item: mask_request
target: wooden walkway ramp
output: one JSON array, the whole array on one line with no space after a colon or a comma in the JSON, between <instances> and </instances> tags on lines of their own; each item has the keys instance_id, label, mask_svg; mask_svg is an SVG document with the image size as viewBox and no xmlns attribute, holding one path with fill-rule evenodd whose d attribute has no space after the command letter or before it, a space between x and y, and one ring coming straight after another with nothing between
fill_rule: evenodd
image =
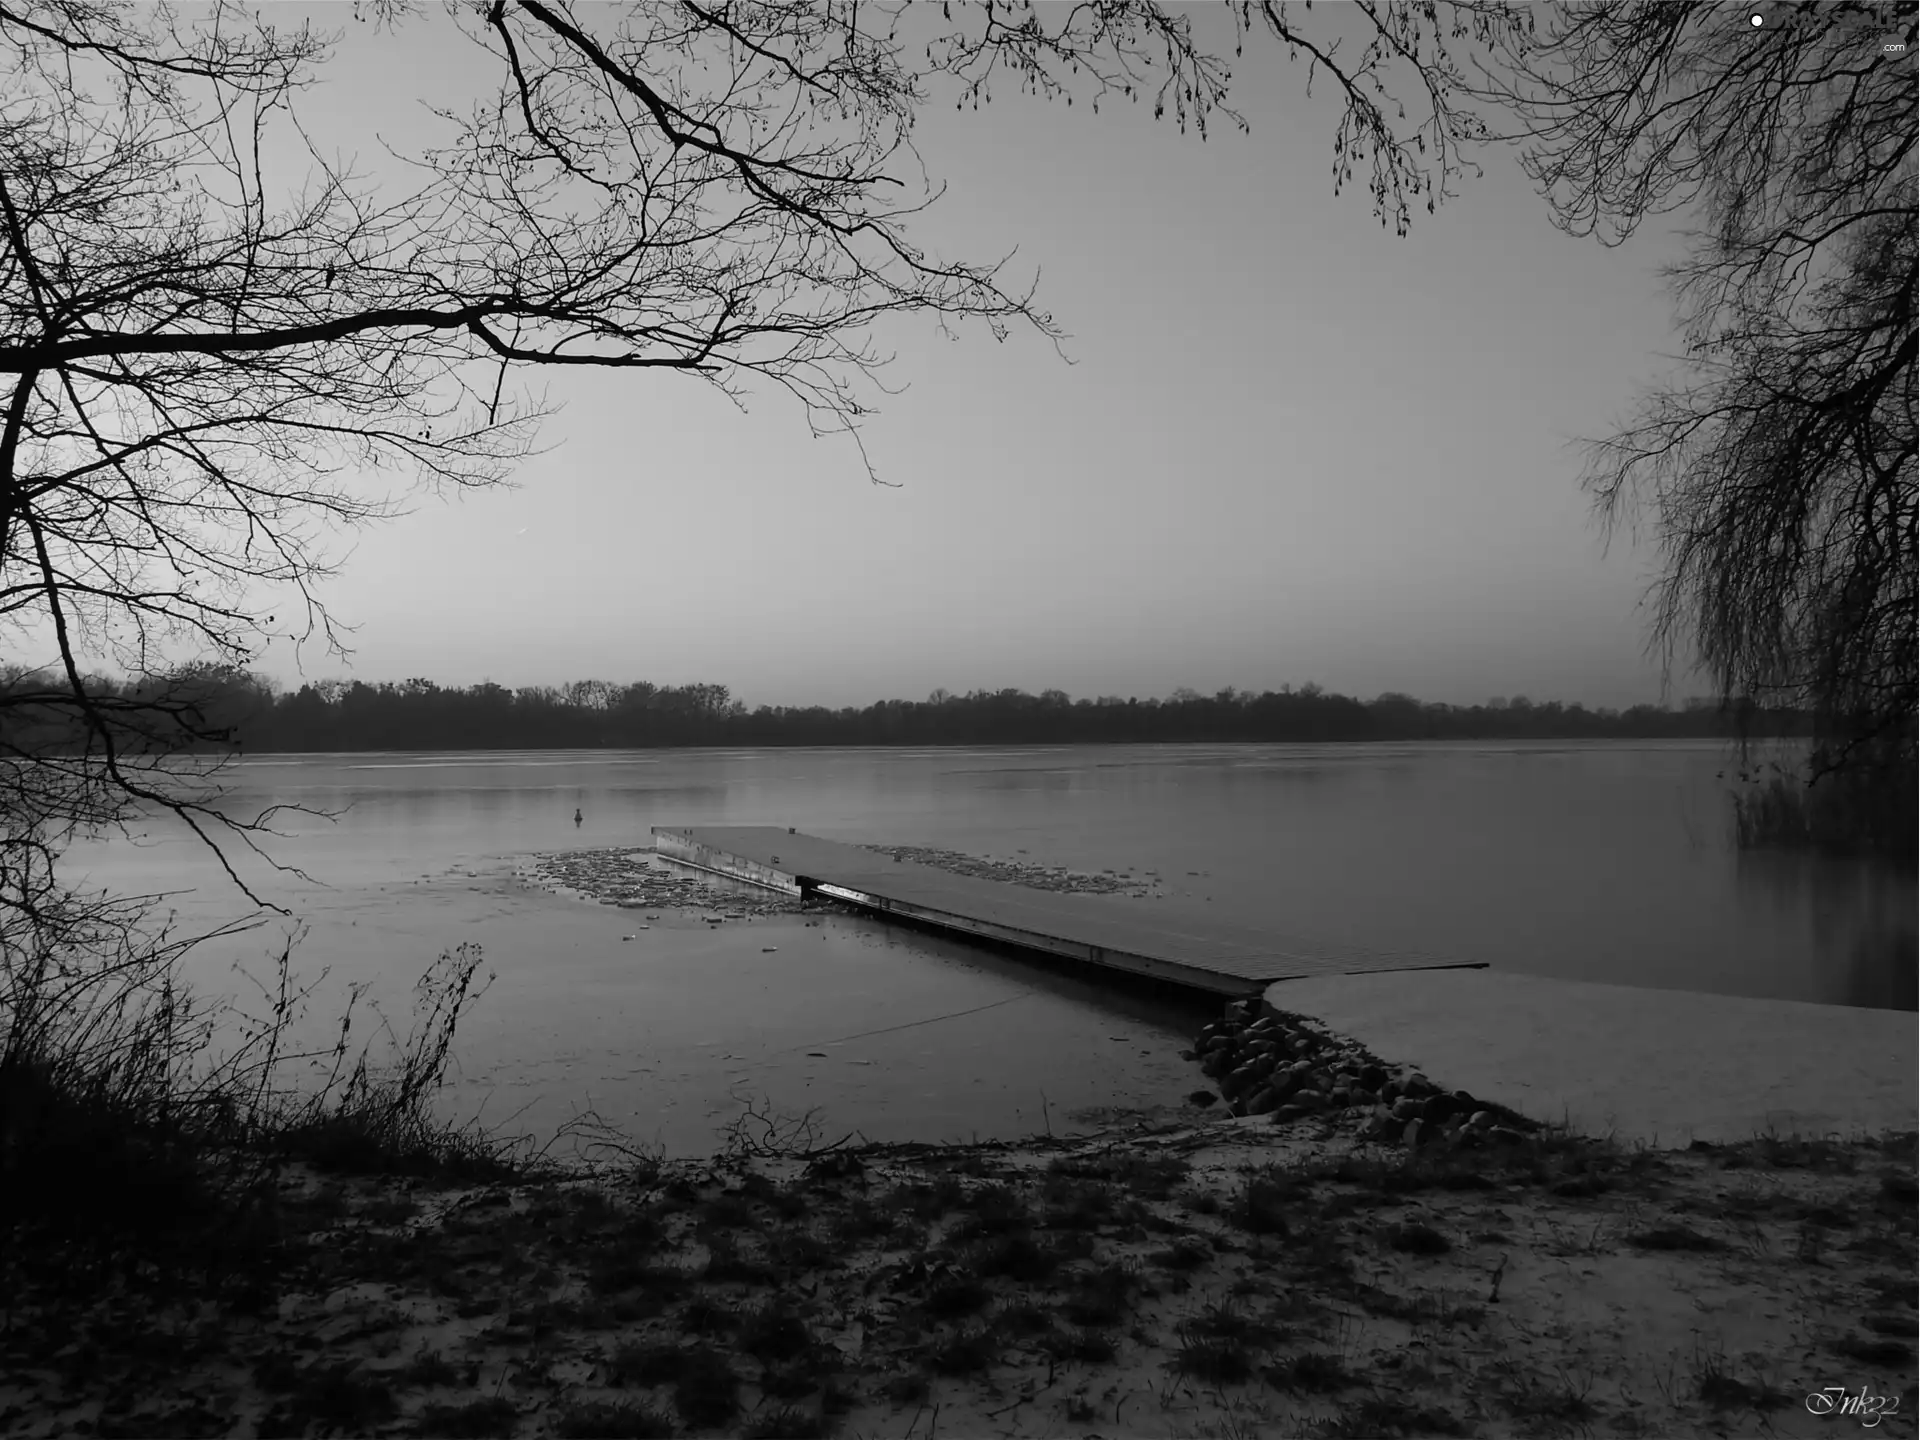
<instances>
[{"instance_id":1,"label":"wooden walkway ramp","mask_svg":"<svg viewBox=\"0 0 1920 1440\"><path fill-rule=\"evenodd\" d=\"M655 851L665 859L802 897L818 895L972 936L1228 995L1255 995L1273 981L1314 976L1425 969L1482 968L1434 958L1389 954L1314 942L1289 942L1266 931L1194 917L1160 918L1136 902L1115 902L1108 897L1058 893L965 876L772 826L654 827Z\"/></svg>"}]
</instances>

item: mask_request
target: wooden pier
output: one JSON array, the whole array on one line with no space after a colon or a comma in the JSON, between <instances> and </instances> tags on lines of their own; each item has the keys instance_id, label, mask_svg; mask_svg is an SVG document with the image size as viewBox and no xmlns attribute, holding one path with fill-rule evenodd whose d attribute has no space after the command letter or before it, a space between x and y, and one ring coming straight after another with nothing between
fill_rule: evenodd
<instances>
[{"instance_id":1,"label":"wooden pier","mask_svg":"<svg viewBox=\"0 0 1920 1440\"><path fill-rule=\"evenodd\" d=\"M803 898L817 896L973 937L1226 995L1255 996L1273 981L1319 976L1482 966L1425 957L1388 954L1317 942L1289 942L1257 929L1193 917L1160 918L1137 904L970 877L889 857L863 848L767 826L654 827L656 853L670 861Z\"/></svg>"}]
</instances>

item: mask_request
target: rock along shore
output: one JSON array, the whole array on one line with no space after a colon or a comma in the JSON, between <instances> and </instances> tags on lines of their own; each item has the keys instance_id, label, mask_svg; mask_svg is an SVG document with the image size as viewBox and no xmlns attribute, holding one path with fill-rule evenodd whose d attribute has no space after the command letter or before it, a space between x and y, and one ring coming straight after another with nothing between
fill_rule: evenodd
<instances>
[{"instance_id":1,"label":"rock along shore","mask_svg":"<svg viewBox=\"0 0 1920 1440\"><path fill-rule=\"evenodd\" d=\"M1511 1142L1540 1129L1539 1123L1506 1107L1477 1099L1465 1090L1446 1091L1413 1067L1388 1065L1351 1039L1328 1032L1307 1018L1267 1008L1256 1015L1254 1001L1229 1001L1222 1019L1204 1026L1183 1059L1197 1061L1203 1074L1217 1082L1220 1096L1201 1090L1189 1099L1204 1106L1221 1097L1235 1116L1269 1115L1279 1125L1318 1117L1335 1121L1364 1140L1392 1142L1410 1149L1431 1146L1466 1150L1491 1142Z\"/></svg>"},{"instance_id":2,"label":"rock along shore","mask_svg":"<svg viewBox=\"0 0 1920 1440\"><path fill-rule=\"evenodd\" d=\"M1915 1435L1915 1137L1754 1141L1659 1153L1576 1137L1439 1085L1299 1016L1237 1000L1186 1051L1235 1117L967 1146L812 1144L810 1127L736 1124L712 1160L667 1164L615 1136L586 1135L596 1162L578 1175L547 1165L492 1179L361 1170L350 1146L327 1164L274 1162L263 1177L248 1263L129 1270L89 1288L24 1245L0 1253L0 1431L24 1437L159 1435L819 1436L993 1434L1024 1440L1079 1434L1186 1440L1197 1434L1533 1437L1560 1433L1833 1435L1834 1416L1878 1434ZM603 903L748 914L798 906L651 869L640 850L543 856L525 873Z\"/></svg>"}]
</instances>

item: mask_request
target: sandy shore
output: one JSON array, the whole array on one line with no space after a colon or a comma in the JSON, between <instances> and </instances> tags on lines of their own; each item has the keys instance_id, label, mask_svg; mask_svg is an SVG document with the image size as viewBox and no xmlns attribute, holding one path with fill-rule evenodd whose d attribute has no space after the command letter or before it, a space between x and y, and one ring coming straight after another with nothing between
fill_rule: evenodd
<instances>
[{"instance_id":1,"label":"sandy shore","mask_svg":"<svg viewBox=\"0 0 1920 1440\"><path fill-rule=\"evenodd\" d=\"M680 1163L618 1147L508 1184L324 1173L287 1163L264 1173L251 1226L177 1268L124 1268L86 1283L20 1255L0 1298L0 1432L10 1436L589 1436L1108 1437L1708 1435L1915 1434L1915 1138L1910 1134L1813 1141L1767 1139L1660 1152L1548 1130L1410 1151L1359 1139L1365 1111L1180 1121L1123 1111L1102 1134L959 1146L818 1147L803 1129L747 1119L718 1157ZM639 912L697 909L717 923L784 911L783 899L714 893L647 865L638 851L538 857L528 881Z\"/></svg>"},{"instance_id":2,"label":"sandy shore","mask_svg":"<svg viewBox=\"0 0 1920 1440\"><path fill-rule=\"evenodd\" d=\"M1833 1434L1875 1419L1882 1434L1914 1434L1915 1196L1913 1137L1644 1152L1551 1134L1495 1149L1418 1156L1359 1143L1324 1121L1277 1126L1259 1117L1080 1139L943 1148L883 1147L780 1160L744 1130L729 1154L698 1164L627 1163L583 1177L464 1187L286 1171L277 1178L277 1273L225 1284L128 1283L84 1307L53 1290L14 1292L5 1309L0 1426L8 1435L589 1435L1104 1436ZM1837 1395L1877 1416L1814 1413Z\"/></svg>"}]
</instances>

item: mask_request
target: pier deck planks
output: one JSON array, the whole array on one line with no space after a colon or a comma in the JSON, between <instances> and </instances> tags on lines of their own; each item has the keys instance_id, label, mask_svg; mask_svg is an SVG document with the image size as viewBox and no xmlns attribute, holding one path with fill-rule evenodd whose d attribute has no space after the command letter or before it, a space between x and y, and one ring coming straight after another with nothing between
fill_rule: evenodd
<instances>
[{"instance_id":1,"label":"pier deck planks","mask_svg":"<svg viewBox=\"0 0 1920 1440\"><path fill-rule=\"evenodd\" d=\"M975 936L1227 994L1254 994L1273 981L1316 976L1463 967L1461 962L1422 956L1384 953L1319 942L1293 941L1259 929L1196 917L1155 915L1150 902L1047 891L954 873L772 826L654 826L656 852L666 858L797 894L816 884L855 892L859 904Z\"/></svg>"}]
</instances>

